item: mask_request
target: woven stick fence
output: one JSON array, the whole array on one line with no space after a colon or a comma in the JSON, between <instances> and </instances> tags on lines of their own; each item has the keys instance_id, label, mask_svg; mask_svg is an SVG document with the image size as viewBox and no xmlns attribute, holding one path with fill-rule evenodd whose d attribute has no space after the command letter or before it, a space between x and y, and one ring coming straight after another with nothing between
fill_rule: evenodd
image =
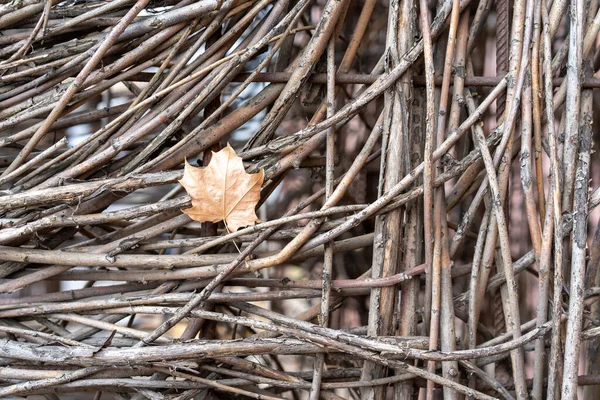
<instances>
[{"instance_id":1,"label":"woven stick fence","mask_svg":"<svg viewBox=\"0 0 600 400\"><path fill-rule=\"evenodd\" d=\"M42 395L47 398L188 399L254 398L259 399L457 399L600 398L600 277L600 229L594 235L600 201L598 157L594 155L594 88L598 88L600 13L597 0L418 0L385 1L365 0L109 0L17 0L0 2L0 397ZM203 167L228 141L244 160L247 172L265 171L258 212L263 222L230 233L222 223L198 223L181 212L192 202L177 181L182 178L184 161Z\"/></svg>"}]
</instances>

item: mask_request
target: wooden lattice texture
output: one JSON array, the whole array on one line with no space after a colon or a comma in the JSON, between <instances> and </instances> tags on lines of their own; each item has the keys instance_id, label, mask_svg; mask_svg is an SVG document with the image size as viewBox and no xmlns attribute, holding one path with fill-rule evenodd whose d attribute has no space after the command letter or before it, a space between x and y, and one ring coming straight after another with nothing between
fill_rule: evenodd
<instances>
[{"instance_id":1,"label":"wooden lattice texture","mask_svg":"<svg viewBox=\"0 0 600 400\"><path fill-rule=\"evenodd\" d=\"M64 399L364 399L600 399L600 226L600 160L593 148L600 136L597 129L600 9L596 0L0 0L0 397ZM245 187L210 161L222 149L244 159L235 163L235 178L254 179ZM180 183L186 163L199 169L181 182L192 190L194 204ZM240 193L251 191L252 199L243 196L243 216L233 215ZM183 211L210 216L209 222L194 221ZM218 185L208 175L224 179Z\"/></svg>"}]
</instances>

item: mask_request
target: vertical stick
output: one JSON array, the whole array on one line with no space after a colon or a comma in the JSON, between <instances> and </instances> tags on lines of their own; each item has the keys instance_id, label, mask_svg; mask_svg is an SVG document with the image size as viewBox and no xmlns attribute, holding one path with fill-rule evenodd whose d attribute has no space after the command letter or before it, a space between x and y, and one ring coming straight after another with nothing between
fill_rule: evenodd
<instances>
[{"instance_id":1,"label":"vertical stick","mask_svg":"<svg viewBox=\"0 0 600 400\"><path fill-rule=\"evenodd\" d=\"M421 101L424 97L422 90L415 93L412 82L412 70L410 69L401 77L400 91L397 95L400 105L402 127L399 127L403 139L402 164L398 176L401 176L414 167L422 158L423 138L423 105ZM422 203L419 199L405 208L405 223L401 243L398 243L399 252L404 251L398 255L400 260L397 272L404 271L422 263L423 240L422 217L423 219ZM397 332L401 336L412 336L417 334L418 315L417 314L420 283L416 280L410 280L401 284L398 302L398 320L399 328ZM413 0L402 0L398 20L398 52L400 56L406 53L413 44L417 18ZM394 396L395 400L401 400L412 397L414 392L413 381L409 381L396 384ZM397 370L396 376L405 372L401 370Z\"/></svg>"},{"instance_id":2,"label":"vertical stick","mask_svg":"<svg viewBox=\"0 0 600 400\"><path fill-rule=\"evenodd\" d=\"M554 400L556 392L556 384L560 379L558 366L561 349L560 340L560 335L562 307L562 287L563 283L562 270L562 216L561 209L560 172L558 160L556 133L554 127L554 111L552 106L553 90L551 79L552 74L551 53L551 41L550 20L546 2L542 0L541 4L543 28L542 32L543 36L544 70L544 95L546 106L546 114L548 138L550 149L550 162L551 186L549 195L552 199L547 201L548 207L552 207L553 220L555 232L554 237L554 292L552 312L552 333L550 357L549 361L547 399Z\"/></svg>"},{"instance_id":3,"label":"vertical stick","mask_svg":"<svg viewBox=\"0 0 600 400\"><path fill-rule=\"evenodd\" d=\"M581 74L583 45L584 0L572 0L570 3L570 9L569 42L566 78L567 84L566 100L565 107L566 107L565 136L563 163L564 170L563 181L562 206L563 210L571 210L571 204L573 200L573 188L575 176L575 171L577 163L576 159L579 137L579 126L581 94Z\"/></svg>"},{"instance_id":4,"label":"vertical stick","mask_svg":"<svg viewBox=\"0 0 600 400\"><path fill-rule=\"evenodd\" d=\"M434 70L432 44L429 16L428 4L426 0L420 0L420 21L424 47L425 72L426 80L426 134L424 156L424 227L426 272L428 276L426 299L426 306L430 295L431 319L429 326L429 332L430 340L429 349L434 350L438 349L440 299L439 295L440 277L439 271L433 271L433 262L434 250L432 241L433 237L433 157L435 122L435 115ZM427 399L433 400L434 382L427 381ZM428 364L428 372L435 373L436 362L431 360Z\"/></svg>"},{"instance_id":5,"label":"vertical stick","mask_svg":"<svg viewBox=\"0 0 600 400\"><path fill-rule=\"evenodd\" d=\"M434 219L435 226L434 233L435 242L434 259L434 275L439 270L440 278L439 294L440 298L440 320L444 327L440 334L442 351L456 351L455 320L452 285L450 253L448 243L448 236L446 206L444 184L435 190ZM442 84L439 101L436 142L441 144L445 140L446 120L448 112L448 100L454 54L454 49L459 18L460 6L459 0L453 0L451 16L443 71ZM458 381L458 362L442 362L442 372L444 377L451 380ZM453 400L458 399L458 393L450 388L444 387L443 391L445 400ZM442 163L438 163L437 171L439 176L445 171Z\"/></svg>"},{"instance_id":6,"label":"vertical stick","mask_svg":"<svg viewBox=\"0 0 600 400\"><path fill-rule=\"evenodd\" d=\"M562 399L577 399L577 384L579 365L583 311L584 307L586 252L587 244L588 189L589 185L590 153L593 133L591 124L593 120L593 93L589 90L585 90L581 99L581 112L580 117L581 131L576 134L579 142L579 153L576 166L576 174L574 182L572 252L569 309L567 322L565 352L564 357L564 373L562 389ZM583 1L577 6L582 7ZM568 107L566 113L570 113Z\"/></svg>"},{"instance_id":7,"label":"vertical stick","mask_svg":"<svg viewBox=\"0 0 600 400\"><path fill-rule=\"evenodd\" d=\"M320 326L327 327L329 323L329 313L331 294L331 282L333 270L333 240L325 245L323 271L320 322ZM331 117L335 112L335 38L331 38L328 44L327 53L327 117ZM325 198L329 199L334 190L335 150L335 127L328 128L326 143L326 171ZM325 357L324 353L318 353L315 359L315 367L309 400L318 400L320 392L320 385L325 364Z\"/></svg>"},{"instance_id":8,"label":"vertical stick","mask_svg":"<svg viewBox=\"0 0 600 400\"><path fill-rule=\"evenodd\" d=\"M509 0L496 0L496 5L496 75L500 76L505 75L508 71L508 57L510 37L509 18ZM497 121L501 121L506 107L506 94L501 94L498 98L496 104L496 109Z\"/></svg>"},{"instance_id":9,"label":"vertical stick","mask_svg":"<svg viewBox=\"0 0 600 400\"><path fill-rule=\"evenodd\" d=\"M542 137L543 133L542 126L542 116L541 101L542 91L540 85L540 62L541 48L540 44L541 38L541 9L540 2L536 2L534 13L534 30L532 40L531 73L532 100L533 128L535 155L536 184L541 228L544 228L546 211L543 173L542 144Z\"/></svg>"},{"instance_id":10,"label":"vertical stick","mask_svg":"<svg viewBox=\"0 0 600 400\"><path fill-rule=\"evenodd\" d=\"M541 13L540 1L535 5L534 20L534 29L532 55L532 94L533 128L534 132L536 173L538 194L539 216L545 215L544 219L541 223L542 231L542 240L540 253L538 261L539 265L538 280L538 300L536 310L536 326L538 327L546 323L548 318L548 304L550 281L550 274L552 259L552 250L554 230L552 196L549 196L547 204L544 198L542 162L542 147L541 143L542 125L541 104L538 97L540 91L539 76L540 53ZM546 359L545 338L538 338L535 345L534 371L532 393L532 400L543 400L544 381L546 377Z\"/></svg>"}]
</instances>

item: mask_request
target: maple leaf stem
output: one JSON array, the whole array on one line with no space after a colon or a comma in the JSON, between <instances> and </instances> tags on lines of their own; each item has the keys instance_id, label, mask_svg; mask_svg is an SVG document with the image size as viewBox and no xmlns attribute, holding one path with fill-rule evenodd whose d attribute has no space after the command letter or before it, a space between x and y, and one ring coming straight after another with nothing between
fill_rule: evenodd
<instances>
[{"instance_id":1,"label":"maple leaf stem","mask_svg":"<svg viewBox=\"0 0 600 400\"><path fill-rule=\"evenodd\" d=\"M240 255L242 254L241 249L240 249L235 241L236 240L232 238L231 240L237 250ZM223 222L225 226L227 233L230 234L232 233L228 227L227 223L225 219L223 219ZM249 266L246 259L244 259L245 266L249 268ZM255 275L259 276L258 275L258 271L255 271Z\"/></svg>"}]
</instances>

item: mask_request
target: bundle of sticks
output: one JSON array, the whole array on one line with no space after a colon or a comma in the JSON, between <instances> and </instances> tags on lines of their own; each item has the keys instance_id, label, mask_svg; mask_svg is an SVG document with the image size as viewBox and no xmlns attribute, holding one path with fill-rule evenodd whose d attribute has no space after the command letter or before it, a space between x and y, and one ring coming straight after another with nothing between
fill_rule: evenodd
<instances>
[{"instance_id":1,"label":"bundle of sticks","mask_svg":"<svg viewBox=\"0 0 600 400\"><path fill-rule=\"evenodd\" d=\"M408 399L413 398L596 399L600 397L600 278L597 273L600 262L600 160L591 147L599 137L593 106L598 93L600 9L597 0L399 0L13 0L0 3L0 396L28 396L136 399L214 399L246 397L261 399ZM265 172L256 211L262 221L232 232L222 223L194 221L181 211L193 202L180 183L186 162L203 168L228 142L243 159L247 173Z\"/></svg>"}]
</instances>

